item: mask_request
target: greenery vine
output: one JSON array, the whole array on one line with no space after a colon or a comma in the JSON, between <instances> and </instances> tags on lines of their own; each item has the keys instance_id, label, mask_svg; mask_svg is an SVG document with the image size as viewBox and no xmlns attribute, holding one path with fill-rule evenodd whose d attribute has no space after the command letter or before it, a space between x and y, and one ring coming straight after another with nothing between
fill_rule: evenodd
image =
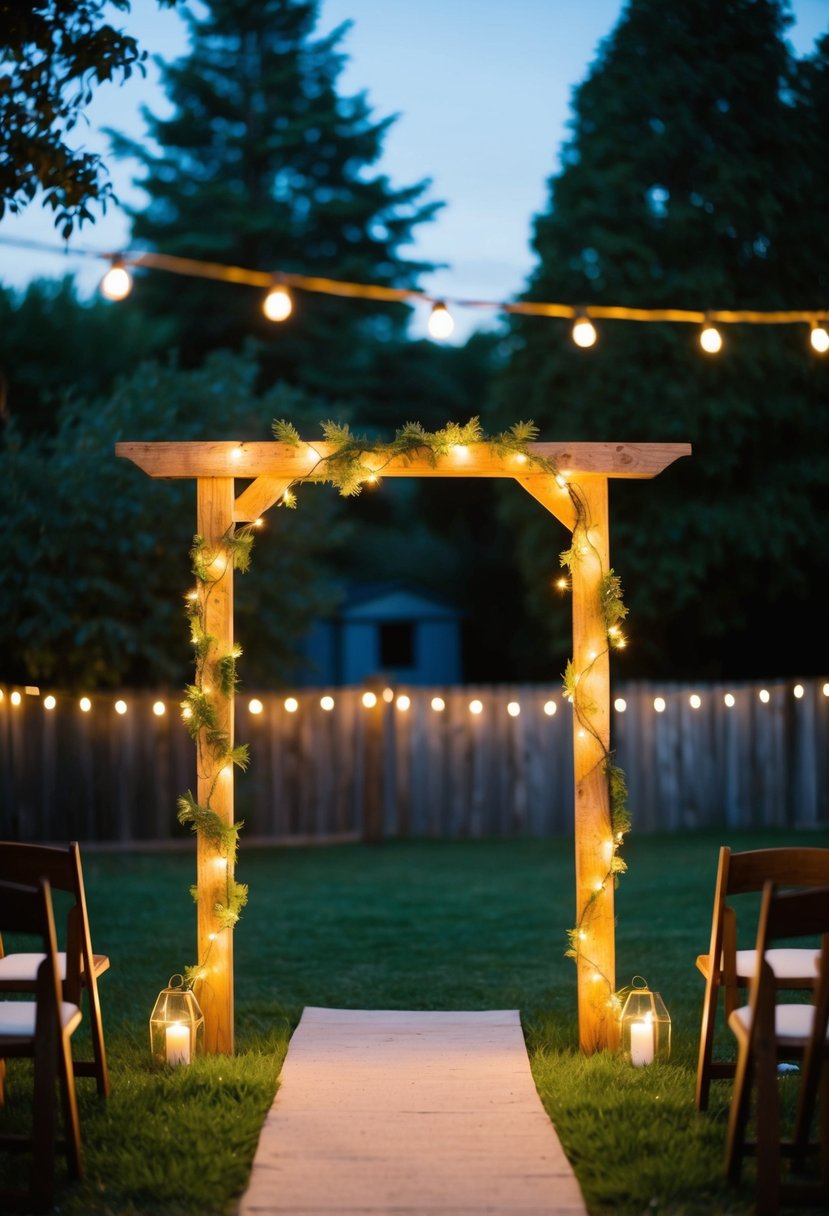
<instances>
[{"instance_id":1,"label":"greenery vine","mask_svg":"<svg viewBox=\"0 0 829 1216\"><path fill-rule=\"evenodd\" d=\"M224 899L217 899L212 907L219 932L235 927L248 898L248 886L236 881L234 873L239 834L244 821L226 824L211 806L216 784L223 769L230 765L246 770L249 760L249 750L247 744L233 745L230 734L220 726L217 697L226 699L234 693L238 679L236 665L242 651L236 644L211 659L217 639L205 629L206 610L211 596L230 568L244 573L249 568L253 541L252 524L240 529L231 526L217 546L209 547L202 536L195 535L190 553L191 568L198 588L186 597L186 611L195 658L194 682L186 686L181 708L188 732L196 745L198 776L210 777L205 803L200 804L190 789L178 798L178 820L212 845L227 862ZM204 978L213 940L206 955L199 963L184 968L185 984L190 988ZM193 900L198 901L198 885L190 887Z\"/></svg>"}]
</instances>

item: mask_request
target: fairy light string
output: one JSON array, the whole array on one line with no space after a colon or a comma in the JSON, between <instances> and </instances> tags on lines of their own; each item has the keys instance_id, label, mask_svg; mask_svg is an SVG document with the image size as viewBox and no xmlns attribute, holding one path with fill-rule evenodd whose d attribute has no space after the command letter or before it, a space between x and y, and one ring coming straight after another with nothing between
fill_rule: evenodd
<instances>
[{"instance_id":1,"label":"fairy light string","mask_svg":"<svg viewBox=\"0 0 829 1216\"><path fill-rule=\"evenodd\" d=\"M703 328L719 325L802 325L808 327L811 350L821 355L829 352L829 308L812 308L765 310L751 309L702 309L675 307L648 308L586 303L570 303L530 300L498 300L447 296L411 289L280 270L267 271L152 251L98 251L80 247L60 248L35 240L0 237L2 244L63 256L70 255L107 261L110 268L102 281L102 292L113 300L123 300L131 289L130 270L157 271L256 288L266 292L262 305L269 319L280 324L293 315L290 290L387 303L423 303L431 306L430 331L438 340L450 336L453 326L449 308L495 311L510 315L568 320L582 326L598 321L682 324ZM576 344L594 346L596 334L590 341ZM719 346L707 353L717 354Z\"/></svg>"},{"instance_id":2,"label":"fairy light string","mask_svg":"<svg viewBox=\"0 0 829 1216\"><path fill-rule=\"evenodd\" d=\"M211 806L213 795L222 772L230 765L246 770L249 760L248 744L234 745L230 735L220 724L218 705L233 695L237 685L236 663L242 652L238 644L216 654L216 638L205 629L207 604L230 570L247 571L250 565L254 523L240 528L233 527L226 532L218 546L209 549L201 535L195 535L190 554L196 589L187 594L185 602L195 660L194 682L186 686L181 708L187 730L196 745L198 777L207 783L208 791L204 804L199 802L190 790L178 798L178 821L211 844L225 863L225 897L215 902L212 911L218 932L232 931L248 899L248 886L235 880L235 866L239 834L244 822L225 823ZM199 963L185 968L184 975L188 988L205 980L216 934L211 933L209 949ZM198 901L198 885L191 887L191 896Z\"/></svg>"}]
</instances>

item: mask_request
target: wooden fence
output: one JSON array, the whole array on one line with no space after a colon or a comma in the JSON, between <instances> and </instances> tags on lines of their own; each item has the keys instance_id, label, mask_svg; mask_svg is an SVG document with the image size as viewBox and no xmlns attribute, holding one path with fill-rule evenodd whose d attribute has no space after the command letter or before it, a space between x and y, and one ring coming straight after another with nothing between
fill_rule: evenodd
<instances>
[{"instance_id":1,"label":"wooden fence","mask_svg":"<svg viewBox=\"0 0 829 1216\"><path fill-rule=\"evenodd\" d=\"M237 699L236 741L250 743L251 767L237 776L236 816L246 821L245 839L290 840L393 836L469 837L570 835L573 815L572 711L557 687L397 688L393 699L370 711L362 706L362 689L345 688L282 694L244 694ZM815 827L829 824L829 684L805 682L730 686L620 685L613 699L612 746L627 778L635 830L645 832L713 827ZM195 750L180 718L177 694L135 693L96 695L83 710L78 699L5 688L0 691L0 836L13 839L133 842L174 840L189 835L176 822L176 797L195 786Z\"/></svg>"}]
</instances>

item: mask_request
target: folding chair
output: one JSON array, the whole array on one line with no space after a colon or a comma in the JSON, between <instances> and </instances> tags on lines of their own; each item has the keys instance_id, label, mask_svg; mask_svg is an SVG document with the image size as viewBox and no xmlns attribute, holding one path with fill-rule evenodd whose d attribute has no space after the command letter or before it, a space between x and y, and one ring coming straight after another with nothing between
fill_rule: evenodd
<instances>
[{"instance_id":1,"label":"folding chair","mask_svg":"<svg viewBox=\"0 0 829 1216\"><path fill-rule=\"evenodd\" d=\"M728 1022L738 1041L738 1059L729 1117L725 1170L730 1181L738 1181L744 1156L754 1151L757 1157L757 1212L763 1216L777 1214L782 1204L819 1204L825 1212L829 1206L829 1081L823 1068L827 1060L827 1023L829 1019L829 887L795 891L779 891L771 881L764 888L756 945L759 964L751 984L749 1004L732 1011ZM809 936L822 938L813 1003L778 1004L779 981L768 960L773 941ZM782 1156L791 1156L802 1166L809 1143L810 1126L818 1089L822 1089L821 1132L821 1171L819 1180L781 1180ZM781 1136L778 1061L795 1059L803 1063L793 1138L784 1141ZM756 1087L756 1140L747 1140L752 1084Z\"/></svg>"},{"instance_id":2,"label":"folding chair","mask_svg":"<svg viewBox=\"0 0 829 1216\"><path fill-rule=\"evenodd\" d=\"M50 886L44 879L34 887L0 881L0 931L34 935L41 950L34 991L35 1000L0 999L0 1059L31 1057L34 1066L31 1134L5 1133L0 1136L0 1147L31 1151L32 1158L28 1191L2 1190L0 1198L11 1205L24 1202L26 1211L47 1209L53 1202L55 1171L55 1150L57 1145L56 1088L59 1082L63 1106L64 1146L70 1173L76 1178L82 1175L80 1132L71 1055L71 1035L82 1020L79 1006L63 1001ZM0 994L20 991L11 980L0 980Z\"/></svg>"},{"instance_id":3,"label":"folding chair","mask_svg":"<svg viewBox=\"0 0 829 1216\"><path fill-rule=\"evenodd\" d=\"M753 949L738 949L737 914L732 897L762 892L765 882L771 881L781 887L806 888L829 884L829 849L788 847L733 853L727 846L720 848L709 952L697 958L696 965L706 980L701 1023L696 1090L696 1105L699 1110L707 1109L711 1080L734 1077L736 1065L731 1061L713 1058L716 1015L720 991L724 991L724 1014L726 1022L743 997L740 991L747 989L755 973L756 955ZM803 948L779 948L770 951L768 959L780 989L810 989L815 981L818 950Z\"/></svg>"},{"instance_id":4,"label":"folding chair","mask_svg":"<svg viewBox=\"0 0 829 1216\"><path fill-rule=\"evenodd\" d=\"M75 1076L95 1076L99 1095L106 1097L110 1091L103 1027L97 980L111 966L108 956L93 953L87 910L79 845L72 841L68 846L58 847L0 841L0 880L35 886L41 877L47 878L53 891L68 892L71 898L65 930L65 950L59 953L59 965L65 1000L80 1006L84 988L88 996L93 1059L74 1060ZM33 991L40 958L38 954L17 953L5 955L0 937L0 981L8 980Z\"/></svg>"}]
</instances>

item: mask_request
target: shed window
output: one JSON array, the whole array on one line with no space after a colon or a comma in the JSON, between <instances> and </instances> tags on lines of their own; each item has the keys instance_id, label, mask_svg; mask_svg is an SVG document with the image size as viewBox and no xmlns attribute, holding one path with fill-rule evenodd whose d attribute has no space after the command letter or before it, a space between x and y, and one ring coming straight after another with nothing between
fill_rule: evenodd
<instances>
[{"instance_id":1,"label":"shed window","mask_svg":"<svg viewBox=\"0 0 829 1216\"><path fill-rule=\"evenodd\" d=\"M379 635L380 664L382 668L398 669L415 667L414 621L390 621L379 624Z\"/></svg>"}]
</instances>

